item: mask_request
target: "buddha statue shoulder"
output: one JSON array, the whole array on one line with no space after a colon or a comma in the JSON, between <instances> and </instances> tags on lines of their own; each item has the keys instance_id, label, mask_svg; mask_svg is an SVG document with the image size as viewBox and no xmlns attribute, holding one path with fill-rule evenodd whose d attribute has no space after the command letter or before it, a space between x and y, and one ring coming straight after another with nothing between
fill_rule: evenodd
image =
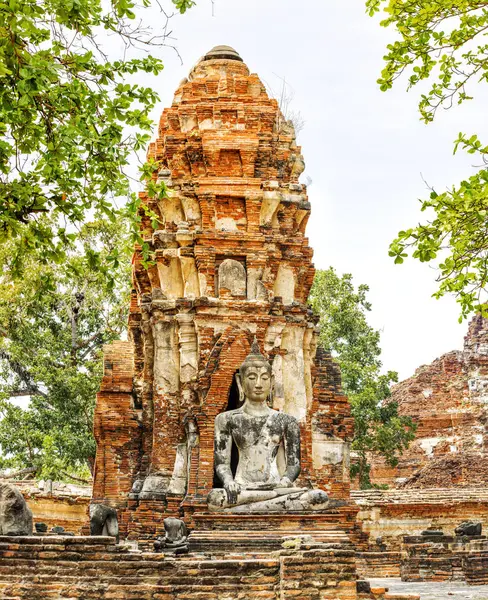
<instances>
[{"instance_id":1,"label":"buddha statue shoulder","mask_svg":"<svg viewBox=\"0 0 488 600\"><path fill-rule=\"evenodd\" d=\"M321 490L311 490L294 484L300 473L300 426L293 416L271 409L267 399L272 399L273 379L271 365L261 353L255 339L250 353L243 362L236 377L241 403L239 408L219 414L215 421L215 435L214 458L216 473L223 487L212 490L208 496L209 510L223 510L227 512L269 512L319 510L326 508L328 504L327 494ZM237 447L239 459L234 475L231 468L231 453L233 443ZM283 458L280 465L278 459L279 452Z\"/></svg>"}]
</instances>

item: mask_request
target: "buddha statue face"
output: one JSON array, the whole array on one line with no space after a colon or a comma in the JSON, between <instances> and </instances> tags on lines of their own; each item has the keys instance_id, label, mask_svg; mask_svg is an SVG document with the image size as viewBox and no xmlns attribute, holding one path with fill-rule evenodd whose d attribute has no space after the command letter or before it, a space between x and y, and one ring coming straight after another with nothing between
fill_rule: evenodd
<instances>
[{"instance_id":1,"label":"buddha statue face","mask_svg":"<svg viewBox=\"0 0 488 600\"><path fill-rule=\"evenodd\" d=\"M237 377L238 383L241 393L241 395L253 402L265 402L270 395L273 379L269 363L264 360L257 360L246 364Z\"/></svg>"},{"instance_id":2,"label":"buddha statue face","mask_svg":"<svg viewBox=\"0 0 488 600\"><path fill-rule=\"evenodd\" d=\"M270 363L265 358L259 351L259 347L255 339L251 348L251 352L246 358L240 368L236 377L240 395L241 402L247 399L253 402L266 402L267 398L271 396L273 383L274 380Z\"/></svg>"}]
</instances>

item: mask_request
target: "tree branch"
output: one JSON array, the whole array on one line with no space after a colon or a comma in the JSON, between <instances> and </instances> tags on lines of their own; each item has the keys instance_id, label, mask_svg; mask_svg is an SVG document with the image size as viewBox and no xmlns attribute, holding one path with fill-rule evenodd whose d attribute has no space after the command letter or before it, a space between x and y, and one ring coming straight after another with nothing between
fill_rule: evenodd
<instances>
[{"instance_id":1,"label":"tree branch","mask_svg":"<svg viewBox=\"0 0 488 600\"><path fill-rule=\"evenodd\" d=\"M88 485L90 485L92 482L88 480L77 477L74 476L69 474L64 471L59 471L62 475L68 478L81 483Z\"/></svg>"},{"instance_id":2,"label":"tree branch","mask_svg":"<svg viewBox=\"0 0 488 600\"><path fill-rule=\"evenodd\" d=\"M12 479L18 476L28 474L36 473L37 471L37 467L29 467L13 472L10 473L6 471L0 471L0 479Z\"/></svg>"},{"instance_id":3,"label":"tree branch","mask_svg":"<svg viewBox=\"0 0 488 600\"><path fill-rule=\"evenodd\" d=\"M18 361L14 360L9 354L9 353L3 350L0 350L0 360L5 360L9 365L12 370L21 380L31 392L33 394L42 396L44 398L48 398L47 394L42 391L35 382L34 379L27 369L21 365Z\"/></svg>"}]
</instances>

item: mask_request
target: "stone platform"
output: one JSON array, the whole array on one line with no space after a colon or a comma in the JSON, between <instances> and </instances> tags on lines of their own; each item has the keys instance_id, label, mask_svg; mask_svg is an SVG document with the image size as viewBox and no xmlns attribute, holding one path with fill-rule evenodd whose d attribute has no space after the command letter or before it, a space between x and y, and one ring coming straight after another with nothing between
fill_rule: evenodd
<instances>
[{"instance_id":1,"label":"stone platform","mask_svg":"<svg viewBox=\"0 0 488 600\"><path fill-rule=\"evenodd\" d=\"M354 550L330 548L326 545L301 551L284 550L261 557L249 556L245 559L207 559L195 554L174 558L162 554L131 552L127 547L115 545L113 537L57 537L0 537L0 597L4 600L26 600L69 599L98 600L108 598L112 600L169 600L234 599L245 600L294 598L301 600L315 600L330 598L341 600L355 600L357 597Z\"/></svg>"},{"instance_id":2,"label":"stone platform","mask_svg":"<svg viewBox=\"0 0 488 600\"><path fill-rule=\"evenodd\" d=\"M266 548L261 548L261 554L248 553L225 558L194 553L176 557L150 552L137 552L124 545L116 545L113 537L51 536L8 537L0 535L0 597L4 600L231 600L364 600L403 600L405 595L388 594L386 587L371 588L356 581L355 553L353 548L339 547L335 544L312 543L299 549L288 548L266 553ZM418 596L407 596L411 600L418 600Z\"/></svg>"},{"instance_id":3,"label":"stone platform","mask_svg":"<svg viewBox=\"0 0 488 600\"><path fill-rule=\"evenodd\" d=\"M284 548L299 549L303 546L325 544L330 548L334 547L340 549L354 549L348 537L343 531L336 530L324 531L300 531L296 529L284 529L277 531L269 531L261 532L250 530L197 530L192 532L189 537L190 551L205 553L209 552L226 554L239 552L258 553L278 551Z\"/></svg>"}]
</instances>

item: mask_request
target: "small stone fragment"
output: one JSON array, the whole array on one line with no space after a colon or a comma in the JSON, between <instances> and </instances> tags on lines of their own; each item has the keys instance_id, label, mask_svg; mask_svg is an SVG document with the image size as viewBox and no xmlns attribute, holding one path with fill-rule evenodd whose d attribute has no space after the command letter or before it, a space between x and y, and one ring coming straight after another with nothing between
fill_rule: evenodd
<instances>
[{"instance_id":1,"label":"small stone fragment","mask_svg":"<svg viewBox=\"0 0 488 600\"><path fill-rule=\"evenodd\" d=\"M64 534L65 532L65 531L64 527L60 526L53 526L51 530L52 533L57 534Z\"/></svg>"},{"instance_id":2,"label":"small stone fragment","mask_svg":"<svg viewBox=\"0 0 488 600\"><path fill-rule=\"evenodd\" d=\"M473 521L463 521L455 530L456 536L480 536L482 532L482 526L481 522Z\"/></svg>"}]
</instances>

